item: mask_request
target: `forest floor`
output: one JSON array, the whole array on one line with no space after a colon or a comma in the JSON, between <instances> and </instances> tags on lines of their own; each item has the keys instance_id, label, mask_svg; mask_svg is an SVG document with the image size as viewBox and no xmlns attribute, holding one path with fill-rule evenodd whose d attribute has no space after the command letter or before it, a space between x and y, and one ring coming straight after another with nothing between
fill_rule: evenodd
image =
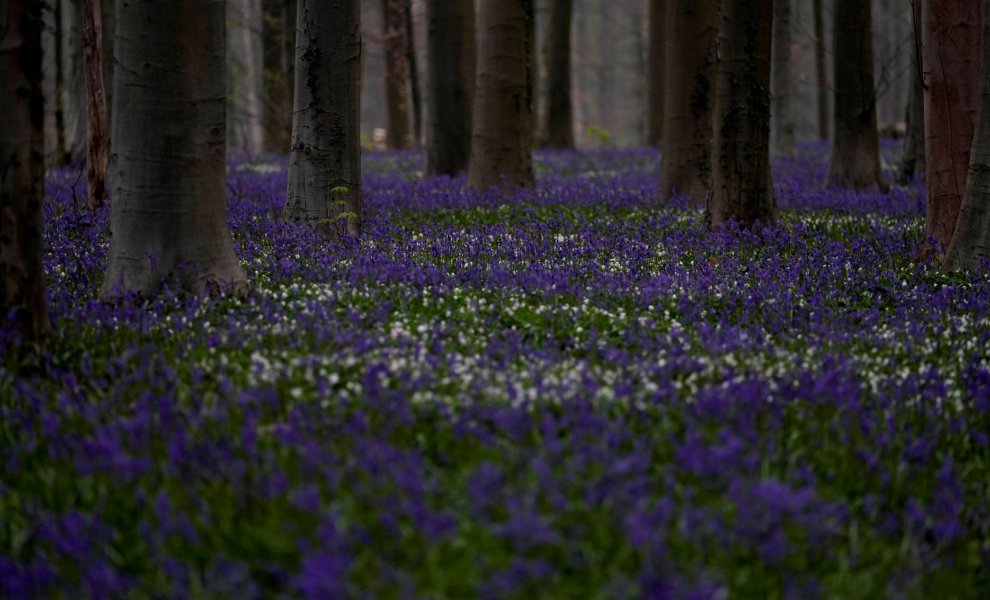
<instances>
[{"instance_id":1,"label":"forest floor","mask_svg":"<svg viewBox=\"0 0 990 600\"><path fill-rule=\"evenodd\" d=\"M661 207L654 200L659 155L650 149L536 154L538 188L512 194L467 192L462 179L420 180L421 159L413 153L365 157L366 234L360 239L326 244L301 225L280 221L286 183L284 160L233 162L228 169L229 217L238 255L254 289L244 297L203 300L167 291L150 299L97 300L108 248L108 213L80 210L85 177L72 170L52 172L47 185L45 248L53 335L42 358L14 348L9 323L0 335L0 597L187 598L346 597L517 598L975 598L990 597L990 272L945 275L919 260L925 198L918 182L884 194L847 192L824 187L828 148L813 144L773 166L782 222L773 229L707 231L698 210L683 202ZM885 143L885 159L892 164L898 147Z\"/></svg>"}]
</instances>

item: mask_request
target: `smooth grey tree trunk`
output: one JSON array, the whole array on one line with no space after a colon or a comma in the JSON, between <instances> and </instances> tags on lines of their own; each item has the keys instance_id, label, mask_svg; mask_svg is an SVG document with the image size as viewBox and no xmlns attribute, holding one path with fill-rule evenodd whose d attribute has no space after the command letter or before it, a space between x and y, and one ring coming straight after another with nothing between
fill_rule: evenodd
<instances>
[{"instance_id":1,"label":"smooth grey tree trunk","mask_svg":"<svg viewBox=\"0 0 990 600\"><path fill-rule=\"evenodd\" d=\"M445 175L453 176L467 170L471 143L472 110L475 76L475 14L473 2L462 0L427 0L429 69L428 74L429 92L426 176Z\"/></svg>"},{"instance_id":2,"label":"smooth grey tree trunk","mask_svg":"<svg viewBox=\"0 0 990 600\"><path fill-rule=\"evenodd\" d=\"M412 115L412 146L417 149L421 148L423 130L422 123L422 100L420 92L420 75L419 62L417 58L415 29L413 19L413 6L411 0L405 0L404 12L405 32L405 47Z\"/></svg>"},{"instance_id":3,"label":"smooth grey tree trunk","mask_svg":"<svg viewBox=\"0 0 990 600\"><path fill-rule=\"evenodd\" d=\"M469 186L483 191L494 186L517 187L531 187L535 184L532 166L533 88L532 84L534 7L532 0L501 0L480 3L478 19L478 49L476 87L473 105L473 130L468 180Z\"/></svg>"},{"instance_id":4,"label":"smooth grey tree trunk","mask_svg":"<svg viewBox=\"0 0 990 600\"><path fill-rule=\"evenodd\" d=\"M982 23L980 101L979 115L975 130L964 197L952 240L942 266L943 270L949 271L963 269L975 270L985 268L990 256L990 0L983 0L982 5Z\"/></svg>"},{"instance_id":5,"label":"smooth grey tree trunk","mask_svg":"<svg viewBox=\"0 0 990 600\"><path fill-rule=\"evenodd\" d=\"M290 66L294 61L294 22L287 28L286 21L289 17L285 0L262 0L262 37L263 89L261 106L264 135L264 147L268 152L287 153L291 142L292 102L292 90L294 83L290 78ZM286 35L293 33L292 43L287 43Z\"/></svg>"},{"instance_id":6,"label":"smooth grey tree trunk","mask_svg":"<svg viewBox=\"0 0 990 600\"><path fill-rule=\"evenodd\" d=\"M658 146L663 138L665 68L665 59L666 43L664 27L665 19L665 0L648 0L648 70L647 117L647 144Z\"/></svg>"},{"instance_id":7,"label":"smooth grey tree trunk","mask_svg":"<svg viewBox=\"0 0 990 600\"><path fill-rule=\"evenodd\" d=\"M360 152L360 80L361 58L360 0L345 0L330 3L322 0L299 0L297 14L296 76L292 145L290 154L286 211L289 218L310 223L328 236L358 235L363 213L362 202Z\"/></svg>"},{"instance_id":8,"label":"smooth grey tree trunk","mask_svg":"<svg viewBox=\"0 0 990 600\"><path fill-rule=\"evenodd\" d=\"M45 168L44 159L44 99L42 93L42 53L41 42L44 2L40 0L8 0L0 11L0 164L4 165L0 171L0 318L12 317L17 320L24 340L35 341L44 336L51 327L46 307L42 253L42 211Z\"/></svg>"},{"instance_id":9,"label":"smooth grey tree trunk","mask_svg":"<svg viewBox=\"0 0 990 600\"><path fill-rule=\"evenodd\" d=\"M66 0L63 7L62 18L64 69L64 115L66 147L70 162L81 161L87 154L87 97L85 79L83 32L82 0Z\"/></svg>"},{"instance_id":10,"label":"smooth grey tree trunk","mask_svg":"<svg viewBox=\"0 0 990 600\"><path fill-rule=\"evenodd\" d=\"M117 2L116 69L112 134L113 162L110 254L102 294L106 297L125 292L152 292L166 279L198 293L212 293L246 286L246 280L234 253L224 200L226 91L225 20L224 3L211 0L176 0L168 2Z\"/></svg>"},{"instance_id":11,"label":"smooth grey tree trunk","mask_svg":"<svg viewBox=\"0 0 990 600\"><path fill-rule=\"evenodd\" d=\"M815 45L815 66L817 90L817 107L818 111L817 120L819 139L825 140L829 139L829 89L827 75L827 67L825 43L825 29L823 0L813 0L814 39Z\"/></svg>"},{"instance_id":12,"label":"smooth grey tree trunk","mask_svg":"<svg viewBox=\"0 0 990 600\"><path fill-rule=\"evenodd\" d=\"M922 67L922 51L921 20L922 0L914 0L911 24L912 32L910 46L910 84L905 119L906 133L901 162L900 179L902 183L908 183L919 173L925 172L924 90Z\"/></svg>"}]
</instances>

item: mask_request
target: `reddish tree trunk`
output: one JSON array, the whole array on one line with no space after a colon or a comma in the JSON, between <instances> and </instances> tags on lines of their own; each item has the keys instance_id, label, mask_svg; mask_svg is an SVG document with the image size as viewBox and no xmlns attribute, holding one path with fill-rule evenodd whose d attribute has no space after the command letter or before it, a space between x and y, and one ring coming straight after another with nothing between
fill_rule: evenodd
<instances>
[{"instance_id":1,"label":"reddish tree trunk","mask_svg":"<svg viewBox=\"0 0 990 600\"><path fill-rule=\"evenodd\" d=\"M664 107L664 151L661 158L660 187L661 200L667 201L676 194L690 194L697 205L703 205L711 191L712 111L717 93L715 74L718 38L718 3L714 0L666 0L666 79Z\"/></svg>"},{"instance_id":2,"label":"reddish tree trunk","mask_svg":"<svg viewBox=\"0 0 990 600\"><path fill-rule=\"evenodd\" d=\"M534 0L499 0L495 2L481 2L478 16L477 77L472 112L473 128L468 180L470 186L483 191L494 186L531 187L535 184L532 166L533 87L532 70Z\"/></svg>"},{"instance_id":3,"label":"reddish tree trunk","mask_svg":"<svg viewBox=\"0 0 990 600\"><path fill-rule=\"evenodd\" d=\"M43 129L44 101L42 94L42 56L41 43L43 0L8 0L0 10L0 294L0 315L4 320L11 315L18 321L23 338L32 341L40 339L50 328L45 299L42 253L42 214L44 174L44 133Z\"/></svg>"},{"instance_id":4,"label":"reddish tree trunk","mask_svg":"<svg viewBox=\"0 0 990 600\"><path fill-rule=\"evenodd\" d=\"M108 165L108 132L104 75L102 17L100 0L83 0L83 34L85 77L87 93L88 125L87 176L88 208L95 211L102 206L107 195L106 180Z\"/></svg>"},{"instance_id":5,"label":"reddish tree trunk","mask_svg":"<svg viewBox=\"0 0 990 600\"><path fill-rule=\"evenodd\" d=\"M387 117L386 146L391 150L410 148L410 139L406 93L407 72L405 40L405 0L382 0L384 30L385 68L385 82Z\"/></svg>"},{"instance_id":6,"label":"reddish tree trunk","mask_svg":"<svg viewBox=\"0 0 990 600\"><path fill-rule=\"evenodd\" d=\"M927 187L926 238L932 245L937 257L941 257L953 234L965 189L975 124L979 115L980 24L981 20L980 3L972 0L925 0L922 10L924 92L926 180Z\"/></svg>"}]
</instances>

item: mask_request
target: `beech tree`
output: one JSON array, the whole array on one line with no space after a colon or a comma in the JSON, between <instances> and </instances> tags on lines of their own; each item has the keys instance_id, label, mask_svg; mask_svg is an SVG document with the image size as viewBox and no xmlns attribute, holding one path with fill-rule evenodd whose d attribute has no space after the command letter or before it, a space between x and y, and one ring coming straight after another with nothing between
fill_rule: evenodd
<instances>
[{"instance_id":1,"label":"beech tree","mask_svg":"<svg viewBox=\"0 0 990 600\"><path fill-rule=\"evenodd\" d=\"M714 113L713 176L712 192L707 204L707 220L714 226L721 226L732 218L746 224L759 221L765 224L776 220L776 206L770 178L769 144L770 118L770 62L774 0L722 0L723 24L719 47L719 62L717 72L717 96Z\"/></svg>"},{"instance_id":2,"label":"beech tree","mask_svg":"<svg viewBox=\"0 0 990 600\"><path fill-rule=\"evenodd\" d=\"M649 31L648 44L648 81L647 104L647 144L655 146L659 145L663 135L664 110L665 56L666 41L665 36L665 0L648 0L648 27Z\"/></svg>"},{"instance_id":3,"label":"beech tree","mask_svg":"<svg viewBox=\"0 0 990 600\"><path fill-rule=\"evenodd\" d=\"M408 69L410 96L412 108L412 143L414 148L419 148L422 140L422 101L419 84L420 76L416 50L412 0L404 0L405 46L406 62Z\"/></svg>"},{"instance_id":4,"label":"beech tree","mask_svg":"<svg viewBox=\"0 0 990 600\"><path fill-rule=\"evenodd\" d=\"M386 144L389 149L405 149L410 147L409 117L406 102L406 87L407 75L405 29L405 0L381 0L384 31L386 114L387 119Z\"/></svg>"},{"instance_id":5,"label":"beech tree","mask_svg":"<svg viewBox=\"0 0 990 600\"><path fill-rule=\"evenodd\" d=\"M870 2L859 0L836 0L834 15L834 141L829 172L829 179L838 186L859 189L886 189L886 183L881 174L876 107L876 96L873 71L873 58Z\"/></svg>"},{"instance_id":6,"label":"beech tree","mask_svg":"<svg viewBox=\"0 0 990 600\"><path fill-rule=\"evenodd\" d=\"M102 207L107 194L106 179L109 161L108 142L108 130L104 78L104 64L103 20L100 0L83 0L83 34L85 77L87 96L88 137L87 152L87 206L91 211Z\"/></svg>"},{"instance_id":7,"label":"beech tree","mask_svg":"<svg viewBox=\"0 0 990 600\"><path fill-rule=\"evenodd\" d=\"M573 107L571 85L571 36L573 5L573 0L552 0L550 19L547 110L547 134L544 145L548 147L561 148L574 148L574 137Z\"/></svg>"},{"instance_id":8,"label":"beech tree","mask_svg":"<svg viewBox=\"0 0 990 600\"><path fill-rule=\"evenodd\" d=\"M295 31L295 0L262 0L262 47L263 85L262 122L264 133L264 146L270 151L282 153L289 149L291 137Z\"/></svg>"},{"instance_id":9,"label":"beech tree","mask_svg":"<svg viewBox=\"0 0 990 600\"><path fill-rule=\"evenodd\" d=\"M911 71L909 75L910 83L905 118L906 132L901 161L900 179L903 184L912 180L916 173L925 171L924 93L922 57L921 14L921 0L914 0L912 4L912 38L909 50L911 55L909 62Z\"/></svg>"},{"instance_id":10,"label":"beech tree","mask_svg":"<svg viewBox=\"0 0 990 600\"><path fill-rule=\"evenodd\" d=\"M964 198L954 231L953 237L942 266L943 270L980 269L990 258L990 0L982 0L981 64L979 117L975 129Z\"/></svg>"},{"instance_id":11,"label":"beech tree","mask_svg":"<svg viewBox=\"0 0 990 600\"><path fill-rule=\"evenodd\" d=\"M42 254L42 210L45 167L44 160L44 99L42 93L42 58L41 39L45 2L41 0L7 0L0 10L0 314L6 319L11 316L17 320L23 339L30 341L38 340L51 328L46 306Z\"/></svg>"},{"instance_id":12,"label":"beech tree","mask_svg":"<svg viewBox=\"0 0 990 600\"><path fill-rule=\"evenodd\" d=\"M117 3L115 58L118 68L114 74L113 187L110 222L111 244L103 292L104 297L130 291L150 292L168 277L198 294L246 286L246 280L234 253L226 216L225 193L226 48L225 3L206 0L184 0L173 2L130 1Z\"/></svg>"},{"instance_id":13,"label":"beech tree","mask_svg":"<svg viewBox=\"0 0 990 600\"><path fill-rule=\"evenodd\" d=\"M817 117L819 138L823 140L829 139L829 88L827 78L827 67L825 47L825 33L823 0L813 0L813 9L815 53L815 67L817 86L817 102L818 112Z\"/></svg>"},{"instance_id":14,"label":"beech tree","mask_svg":"<svg viewBox=\"0 0 990 600\"><path fill-rule=\"evenodd\" d=\"M794 154L794 124L791 118L790 98L793 84L791 46L791 0L773 0L772 62L771 69L773 97L772 124L772 145L773 153L778 156L788 156Z\"/></svg>"},{"instance_id":15,"label":"beech tree","mask_svg":"<svg viewBox=\"0 0 990 600\"><path fill-rule=\"evenodd\" d=\"M444 175L452 176L467 170L471 147L472 111L475 77L475 13L473 0L427 0L428 35L427 40L428 60L429 110L426 161L426 176Z\"/></svg>"},{"instance_id":16,"label":"beech tree","mask_svg":"<svg viewBox=\"0 0 990 600\"><path fill-rule=\"evenodd\" d=\"M361 57L360 0L329 2L322 0L298 0L293 131L289 165L286 212L289 218L310 223L329 236L358 235L363 213L361 184L360 145L360 79Z\"/></svg>"},{"instance_id":17,"label":"beech tree","mask_svg":"<svg viewBox=\"0 0 990 600\"><path fill-rule=\"evenodd\" d=\"M663 136L664 142L660 171L660 197L663 202L678 194L689 194L699 206L707 200L711 189L712 111L717 93L715 74L719 26L718 17L718 2L714 0L666 0L666 36L667 41Z\"/></svg>"},{"instance_id":18,"label":"beech tree","mask_svg":"<svg viewBox=\"0 0 990 600\"><path fill-rule=\"evenodd\" d=\"M495 186L532 187L534 183L531 154L533 120L533 43L534 9L533 0L500 0L496 2L482 2L479 6L476 86L472 110L473 126L468 182L471 187L482 190Z\"/></svg>"},{"instance_id":19,"label":"beech tree","mask_svg":"<svg viewBox=\"0 0 990 600\"><path fill-rule=\"evenodd\" d=\"M926 239L933 242L936 256L940 256L951 241L966 186L975 124L979 115L980 3L972 0L927 0L922 4L923 40L922 50L925 79L925 151L927 198L926 225Z\"/></svg>"}]
</instances>

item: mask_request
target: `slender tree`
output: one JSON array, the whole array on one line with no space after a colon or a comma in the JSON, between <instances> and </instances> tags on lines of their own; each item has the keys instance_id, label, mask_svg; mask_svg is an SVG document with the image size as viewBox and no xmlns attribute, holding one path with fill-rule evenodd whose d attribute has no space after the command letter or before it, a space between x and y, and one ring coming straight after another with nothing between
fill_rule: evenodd
<instances>
[{"instance_id":1,"label":"slender tree","mask_svg":"<svg viewBox=\"0 0 990 600\"><path fill-rule=\"evenodd\" d=\"M478 47L476 89L473 104L473 128L468 181L471 187L483 190L493 186L530 187L534 184L531 154L533 118L533 43L534 9L533 0L500 0L480 3L478 19Z\"/></svg>"},{"instance_id":2,"label":"slender tree","mask_svg":"<svg viewBox=\"0 0 990 600\"><path fill-rule=\"evenodd\" d=\"M413 147L419 149L422 139L422 100L420 92L420 75L416 51L415 34L413 15L412 0L405 0L404 9L406 62L408 67L408 77L412 110L412 122L413 126L412 139Z\"/></svg>"},{"instance_id":3,"label":"slender tree","mask_svg":"<svg viewBox=\"0 0 990 600\"><path fill-rule=\"evenodd\" d=\"M407 66L406 61L405 30L405 0L381 0L383 15L384 33L386 112L387 119L386 144L389 149L405 149L410 147L409 118L406 101Z\"/></svg>"},{"instance_id":4,"label":"slender tree","mask_svg":"<svg viewBox=\"0 0 990 600\"><path fill-rule=\"evenodd\" d=\"M813 0L815 48L815 67L817 86L817 105L818 111L817 120L819 138L823 140L829 139L829 88L827 78L827 69L825 43L825 33L823 0Z\"/></svg>"},{"instance_id":5,"label":"slender tree","mask_svg":"<svg viewBox=\"0 0 990 600\"><path fill-rule=\"evenodd\" d=\"M50 322L46 307L42 253L42 212L44 177L44 101L42 93L42 58L41 39L44 0L7 0L0 10L0 312L5 320L11 317L17 320L23 339L30 341L39 340L50 330Z\"/></svg>"},{"instance_id":6,"label":"slender tree","mask_svg":"<svg viewBox=\"0 0 990 600\"><path fill-rule=\"evenodd\" d=\"M689 194L699 206L708 198L711 188L712 112L717 92L715 73L719 26L717 0L666 0L666 73L664 107L664 151L661 158L660 183L661 201L669 200L676 194Z\"/></svg>"},{"instance_id":7,"label":"slender tree","mask_svg":"<svg viewBox=\"0 0 990 600\"><path fill-rule=\"evenodd\" d=\"M926 0L922 7L924 39L922 49L926 88L924 92L926 179L927 191L926 240L932 240L936 256L940 257L951 241L966 186L975 124L979 115L980 2L972 0Z\"/></svg>"},{"instance_id":8,"label":"slender tree","mask_svg":"<svg viewBox=\"0 0 990 600\"><path fill-rule=\"evenodd\" d=\"M444 174L452 176L467 170L471 146L472 110L475 76L475 14L473 0L427 0L428 36L428 81L430 88L426 167L426 175L431 176Z\"/></svg>"},{"instance_id":9,"label":"slender tree","mask_svg":"<svg viewBox=\"0 0 990 600\"><path fill-rule=\"evenodd\" d=\"M834 50L834 138L829 176L836 185L857 189L873 188L885 189L887 184L881 174L874 79L870 3L859 0L835 0Z\"/></svg>"},{"instance_id":10,"label":"slender tree","mask_svg":"<svg viewBox=\"0 0 990 600\"><path fill-rule=\"evenodd\" d=\"M721 226L731 219L747 224L759 221L765 224L776 220L776 206L771 184L769 154L771 43L775 0L723 0L722 7L724 21L720 37L717 85L718 91L714 114L713 190L707 205L707 220L714 226Z\"/></svg>"},{"instance_id":11,"label":"slender tree","mask_svg":"<svg viewBox=\"0 0 990 600\"><path fill-rule=\"evenodd\" d=\"M655 146L659 146L663 135L664 109L665 57L666 42L665 37L665 0L648 0L648 26L649 30L648 49L648 67L647 120L647 144Z\"/></svg>"},{"instance_id":12,"label":"slender tree","mask_svg":"<svg viewBox=\"0 0 990 600\"><path fill-rule=\"evenodd\" d=\"M296 77L292 144L289 162L287 212L290 218L312 224L327 236L358 235L363 214L360 157L360 79L361 59L360 0L344 0L333 2L322 0L299 0L297 18Z\"/></svg>"},{"instance_id":13,"label":"slender tree","mask_svg":"<svg viewBox=\"0 0 990 600\"><path fill-rule=\"evenodd\" d=\"M547 135L544 146L562 148L574 148L574 129L571 84L571 36L573 5L573 0L552 0L550 23L549 60L548 71L549 81L547 115Z\"/></svg>"},{"instance_id":14,"label":"slender tree","mask_svg":"<svg viewBox=\"0 0 990 600\"><path fill-rule=\"evenodd\" d=\"M246 285L246 280L235 255L227 223L224 197L226 92L226 28L224 3L207 0L177 0L170 2L117 2L116 70L112 135L114 152L110 227L112 236L103 294L108 297L126 291L151 292L167 277L198 293L221 291Z\"/></svg>"},{"instance_id":15,"label":"slender tree","mask_svg":"<svg viewBox=\"0 0 990 600\"><path fill-rule=\"evenodd\" d=\"M944 270L975 269L985 268L990 256L990 0L982 0L982 29L981 52L982 73L980 79L980 110L973 141L965 194L950 246L942 266Z\"/></svg>"},{"instance_id":16,"label":"slender tree","mask_svg":"<svg viewBox=\"0 0 990 600\"><path fill-rule=\"evenodd\" d=\"M287 3L283 0L263 0L262 5L263 91L262 116L265 148L270 151L282 153L288 151L291 140L292 108L292 90L294 83L289 77L290 70L289 65L294 62L294 24L288 28L285 21L290 18ZM288 44L285 36L292 34L293 42Z\"/></svg>"},{"instance_id":17,"label":"slender tree","mask_svg":"<svg viewBox=\"0 0 990 600\"><path fill-rule=\"evenodd\" d=\"M65 100L67 84L64 45L64 20L63 15L65 0L53 0L54 49L55 90L54 97L54 122L56 141L55 148L57 165L66 165L70 163L72 158L68 146L66 135L65 112Z\"/></svg>"},{"instance_id":18,"label":"slender tree","mask_svg":"<svg viewBox=\"0 0 990 600\"><path fill-rule=\"evenodd\" d=\"M100 0L83 0L83 33L85 76L87 95L88 123L87 177L88 209L95 210L102 207L107 194L106 181L109 160L108 145L108 129L105 98L103 45L102 13Z\"/></svg>"},{"instance_id":19,"label":"slender tree","mask_svg":"<svg viewBox=\"0 0 990 600\"><path fill-rule=\"evenodd\" d=\"M921 9L922 0L912 0L912 30L910 50L910 84L905 119L906 133L901 162L900 179L902 183L909 183L917 173L925 171L924 95L922 66Z\"/></svg>"},{"instance_id":20,"label":"slender tree","mask_svg":"<svg viewBox=\"0 0 990 600\"><path fill-rule=\"evenodd\" d=\"M772 148L775 156L791 156L794 152L794 124L791 114L791 91L793 86L791 46L791 0L773 0L772 64L771 71L773 95L772 126Z\"/></svg>"},{"instance_id":21,"label":"slender tree","mask_svg":"<svg viewBox=\"0 0 990 600\"><path fill-rule=\"evenodd\" d=\"M108 129L106 138L108 157L111 151L110 144L109 126L112 122L112 98L114 63L113 48L114 50L116 0L101 0L100 5L102 21L102 49L103 71L103 87L105 99L104 104Z\"/></svg>"}]
</instances>

